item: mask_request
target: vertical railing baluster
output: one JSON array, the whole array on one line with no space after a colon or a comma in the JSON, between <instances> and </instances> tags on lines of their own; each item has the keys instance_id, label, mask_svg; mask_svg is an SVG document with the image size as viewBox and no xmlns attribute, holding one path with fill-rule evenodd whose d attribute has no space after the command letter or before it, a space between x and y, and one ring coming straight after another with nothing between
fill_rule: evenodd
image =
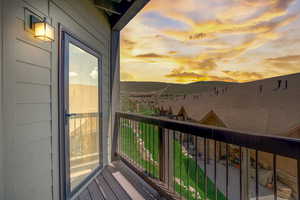
<instances>
[{"instance_id":1,"label":"vertical railing baluster","mask_svg":"<svg viewBox=\"0 0 300 200\"><path fill-rule=\"evenodd\" d=\"M150 177L150 151L151 153L150 146L150 142L149 144L150 140L150 132L149 134L150 130L149 132L150 129L149 124L147 124L146 129L147 144L148 148L147 161L147 173Z\"/></svg>"},{"instance_id":2,"label":"vertical railing baluster","mask_svg":"<svg viewBox=\"0 0 300 200\"><path fill-rule=\"evenodd\" d=\"M215 200L217 200L217 190L218 192L217 185L217 142L218 141L214 140L214 182L215 186L214 184L215 188L214 187L215 191Z\"/></svg>"},{"instance_id":3,"label":"vertical railing baluster","mask_svg":"<svg viewBox=\"0 0 300 200\"><path fill-rule=\"evenodd\" d=\"M132 130L133 136L133 157L134 163L136 167L138 166L137 163L137 158L136 160L137 156L136 157L137 153L136 142L136 137L135 128L136 122L135 120L131 121L133 122Z\"/></svg>"},{"instance_id":4,"label":"vertical railing baluster","mask_svg":"<svg viewBox=\"0 0 300 200\"><path fill-rule=\"evenodd\" d=\"M124 138L125 136L125 129L126 131L125 127L124 122L125 124L125 119L121 118L122 120L121 127L122 125L122 130L121 135L122 133L121 140L121 155L124 156L125 154L125 148L124 150L125 142Z\"/></svg>"},{"instance_id":5,"label":"vertical railing baluster","mask_svg":"<svg viewBox=\"0 0 300 200\"><path fill-rule=\"evenodd\" d=\"M129 132L130 121L128 118L126 121L125 130L125 134L126 138L128 138L126 141L125 139L124 152L126 154L126 158L129 160L131 159L130 156L131 151L130 144L130 137L131 139Z\"/></svg>"},{"instance_id":6,"label":"vertical railing baluster","mask_svg":"<svg viewBox=\"0 0 300 200\"><path fill-rule=\"evenodd\" d=\"M242 188L243 188L242 186L243 182L242 173L243 173L242 168L242 158L243 160L242 153L242 148L243 147L239 146L239 157L240 163L239 172L240 180L239 178L240 184L240 198L241 200L243 196L242 193L243 193Z\"/></svg>"},{"instance_id":7,"label":"vertical railing baluster","mask_svg":"<svg viewBox=\"0 0 300 200\"><path fill-rule=\"evenodd\" d=\"M187 194L188 200L190 199L190 189L189 191L190 185L190 180L189 171L190 173L189 164L189 159L190 161L189 157L189 153L190 141L190 136L189 134L185 134L187 139L186 151L187 153L187 173L186 171L187 175Z\"/></svg>"},{"instance_id":8,"label":"vertical railing baluster","mask_svg":"<svg viewBox=\"0 0 300 200\"><path fill-rule=\"evenodd\" d=\"M120 118L121 124L120 123L121 127L121 136L120 134L121 138L120 136L121 143L119 144L121 144L120 149L120 153L123 157L124 155L124 130L125 132L124 125L124 119L122 118Z\"/></svg>"},{"instance_id":9,"label":"vertical railing baluster","mask_svg":"<svg viewBox=\"0 0 300 200\"><path fill-rule=\"evenodd\" d=\"M229 147L227 143L226 144L226 193L225 191L226 199L228 200L228 191L229 179L228 175L229 177L229 172L228 174L229 170Z\"/></svg>"},{"instance_id":10,"label":"vertical railing baluster","mask_svg":"<svg viewBox=\"0 0 300 200\"><path fill-rule=\"evenodd\" d=\"M167 165L166 167L164 164L164 170L167 171L168 188L169 191L170 189L170 141L169 143L170 138L169 129L167 129L167 146L166 144L167 152L167 157L168 155L167 161L168 161L166 165Z\"/></svg>"},{"instance_id":11,"label":"vertical railing baluster","mask_svg":"<svg viewBox=\"0 0 300 200\"><path fill-rule=\"evenodd\" d=\"M145 133L144 128L145 130L144 123L141 123L141 135L142 141L141 139L142 143L142 148L143 154L142 159L142 163L146 163L143 161L145 161L146 155L146 150L145 141L146 143L145 138ZM142 165L142 168L145 173L145 166Z\"/></svg>"},{"instance_id":12,"label":"vertical railing baluster","mask_svg":"<svg viewBox=\"0 0 300 200\"><path fill-rule=\"evenodd\" d=\"M79 120L79 125L80 123L79 127L80 125L79 131L80 129L80 142L81 140L80 144L80 148L81 152L80 154L82 157L83 147L82 140L83 142L82 133L82 122L81 124L82 119L80 116Z\"/></svg>"},{"instance_id":13,"label":"vertical railing baluster","mask_svg":"<svg viewBox=\"0 0 300 200\"><path fill-rule=\"evenodd\" d=\"M142 168L142 162L143 154L142 145L141 126L140 127L141 122L138 122L137 127L138 125L138 138L139 154L139 164L141 170Z\"/></svg>"},{"instance_id":14,"label":"vertical railing baluster","mask_svg":"<svg viewBox=\"0 0 300 200\"><path fill-rule=\"evenodd\" d=\"M273 154L273 182L274 186L273 184L274 196L274 200L277 200L277 169L276 171L277 167L277 163L276 161L277 157L276 154Z\"/></svg>"},{"instance_id":15,"label":"vertical railing baluster","mask_svg":"<svg viewBox=\"0 0 300 200\"><path fill-rule=\"evenodd\" d=\"M195 184L196 182L195 193L195 199L197 200L198 198L198 190L199 180L198 165L198 138L199 137L195 136L195 144L196 142L195 147L195 159L196 167L195 165L196 174L195 172L196 177Z\"/></svg>"},{"instance_id":16,"label":"vertical railing baluster","mask_svg":"<svg viewBox=\"0 0 300 200\"><path fill-rule=\"evenodd\" d=\"M165 159L164 156L165 158L164 154L165 156L164 147L164 141L163 136L164 138L164 132L163 134L164 130L160 127L158 127L158 142L159 148L158 146L159 154L159 180L163 182L164 180L165 182L164 177L164 163Z\"/></svg>"},{"instance_id":17,"label":"vertical railing baluster","mask_svg":"<svg viewBox=\"0 0 300 200\"><path fill-rule=\"evenodd\" d=\"M126 119L125 124L126 122L125 127L125 131L124 129L125 133L124 131L125 138L123 139L127 138L124 143L124 152L126 156L126 158L129 160L130 159L129 154L130 154L130 150L128 146L129 146L130 139L130 135L128 134L129 132L128 133L129 122L130 124L129 119Z\"/></svg>"},{"instance_id":18,"label":"vertical railing baluster","mask_svg":"<svg viewBox=\"0 0 300 200\"><path fill-rule=\"evenodd\" d=\"M139 168L138 156L139 152L138 144L137 129L137 121L134 121L134 132L133 130L134 135L135 149L135 159L136 167Z\"/></svg>"},{"instance_id":19,"label":"vertical railing baluster","mask_svg":"<svg viewBox=\"0 0 300 200\"><path fill-rule=\"evenodd\" d=\"M182 163L182 134L180 131L180 153L179 151L180 157L180 163L179 161L180 165L180 199L182 199L182 183L183 185L182 180L182 165L181 167Z\"/></svg>"},{"instance_id":20,"label":"vertical railing baluster","mask_svg":"<svg viewBox=\"0 0 300 200\"><path fill-rule=\"evenodd\" d=\"M155 145L154 139L155 135L154 137L155 133L155 126L151 125L151 133L152 139L151 137L152 143L151 147L152 145L152 152L153 150L152 154L153 152L152 158L153 162L152 160L152 175L154 179L155 177L155 170L154 157L154 153L155 149L154 151L155 148L154 143Z\"/></svg>"},{"instance_id":21,"label":"vertical railing baluster","mask_svg":"<svg viewBox=\"0 0 300 200\"><path fill-rule=\"evenodd\" d=\"M136 167L138 166L137 157L137 153L138 149L137 146L136 131L135 133L136 129L136 122L137 121L133 120L133 142L134 152L133 150L134 154L134 162Z\"/></svg>"},{"instance_id":22,"label":"vertical railing baluster","mask_svg":"<svg viewBox=\"0 0 300 200\"><path fill-rule=\"evenodd\" d=\"M298 192L297 190L298 194L298 200L300 200L300 159L298 159L297 162L297 182L298 188L297 186Z\"/></svg>"},{"instance_id":23,"label":"vertical railing baluster","mask_svg":"<svg viewBox=\"0 0 300 200\"><path fill-rule=\"evenodd\" d=\"M134 162L134 157L133 154L134 156L133 150L134 152L133 145L133 138L132 129L132 125L133 121L131 120L129 120L130 124L129 127L130 139L130 143L129 143L131 151L130 152L130 157L133 164Z\"/></svg>"},{"instance_id":24,"label":"vertical railing baluster","mask_svg":"<svg viewBox=\"0 0 300 200\"><path fill-rule=\"evenodd\" d=\"M141 154L140 149L139 134L139 123L140 122L136 121L136 129L135 127L136 132L135 137L136 135L137 150L137 165L140 169L140 156Z\"/></svg>"},{"instance_id":25,"label":"vertical railing baluster","mask_svg":"<svg viewBox=\"0 0 300 200\"><path fill-rule=\"evenodd\" d=\"M258 183L259 185L258 180L258 152L259 151L255 150L255 158L256 156L255 165L255 179L256 177L255 184L256 196L256 200L260 199L259 198L259 189L258 185L259 187Z\"/></svg>"},{"instance_id":26,"label":"vertical railing baluster","mask_svg":"<svg viewBox=\"0 0 300 200\"><path fill-rule=\"evenodd\" d=\"M118 120L118 125L117 126L119 127L115 127L113 128L118 128L118 132L117 145L117 154L120 155L120 141L122 128L121 127L121 119ZM117 120L116 118L115 120ZM92 128L91 129L92 131Z\"/></svg>"},{"instance_id":27,"label":"vertical railing baluster","mask_svg":"<svg viewBox=\"0 0 300 200\"><path fill-rule=\"evenodd\" d=\"M90 138L87 137L89 137L88 130L88 126L85 126L84 135L84 137L88 142ZM90 153L89 150L90 152L90 147L87 147L85 151L84 150L84 154L86 154ZM85 123L84 121L84 124L88 124L88 120L87 122L88 118L88 114L86 117L84 117L86 121Z\"/></svg>"},{"instance_id":28,"label":"vertical railing baluster","mask_svg":"<svg viewBox=\"0 0 300 200\"><path fill-rule=\"evenodd\" d=\"M121 155L124 156L125 156L125 152L124 148L125 144L125 138L124 140L125 134L125 129L126 131L125 126L125 124L124 126L126 119L122 118L121 117L122 121L121 126L122 126L122 130L121 135L122 133L121 138Z\"/></svg>"},{"instance_id":29,"label":"vertical railing baluster","mask_svg":"<svg viewBox=\"0 0 300 200\"><path fill-rule=\"evenodd\" d=\"M173 129L173 191L175 194L176 190L176 180L175 182L176 178L176 165L175 167L176 159L175 161L176 157L175 144L175 132Z\"/></svg>"},{"instance_id":30,"label":"vertical railing baluster","mask_svg":"<svg viewBox=\"0 0 300 200\"><path fill-rule=\"evenodd\" d=\"M136 146L136 142L135 129L135 125L136 121L134 120L132 120L132 131L133 135L132 133L133 139L132 137L133 141L133 157L134 165L137 166L136 157L136 153L137 151Z\"/></svg>"},{"instance_id":31,"label":"vertical railing baluster","mask_svg":"<svg viewBox=\"0 0 300 200\"><path fill-rule=\"evenodd\" d=\"M207 198L207 141L205 136L204 141L204 199L206 200Z\"/></svg>"},{"instance_id":32,"label":"vertical railing baluster","mask_svg":"<svg viewBox=\"0 0 300 200\"><path fill-rule=\"evenodd\" d=\"M131 147L132 149L131 144L131 137L130 130L131 122L128 118L126 128L126 133L127 131L126 136L128 137L128 141L126 143L126 148L128 153L126 153L128 158L128 160L132 161L131 156Z\"/></svg>"},{"instance_id":33,"label":"vertical railing baluster","mask_svg":"<svg viewBox=\"0 0 300 200\"><path fill-rule=\"evenodd\" d=\"M195 183L194 185L195 189L194 187L195 195L195 199L197 199L197 186L198 188L197 181L197 143L196 138L198 137L194 136L193 135L194 147L194 155L195 167L194 165L195 170L194 172L195 176L194 179L195 177L194 183Z\"/></svg>"},{"instance_id":34,"label":"vertical railing baluster","mask_svg":"<svg viewBox=\"0 0 300 200\"><path fill-rule=\"evenodd\" d=\"M78 138L77 137L78 132L77 134L76 120L77 122L76 118L72 119L74 120L74 125L75 129L74 127L75 132L74 137L75 135L74 139ZM77 154L78 152L75 153ZM77 147L76 150L77 151ZM76 142L77 144L77 141ZM72 155L72 154L71 153L71 155Z\"/></svg>"}]
</instances>

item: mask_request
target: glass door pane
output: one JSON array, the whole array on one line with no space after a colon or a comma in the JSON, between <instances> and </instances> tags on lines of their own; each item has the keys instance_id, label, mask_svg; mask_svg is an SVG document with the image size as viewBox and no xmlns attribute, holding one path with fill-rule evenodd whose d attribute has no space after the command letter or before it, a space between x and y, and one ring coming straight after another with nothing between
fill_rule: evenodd
<instances>
[{"instance_id":1,"label":"glass door pane","mask_svg":"<svg viewBox=\"0 0 300 200\"><path fill-rule=\"evenodd\" d=\"M98 167L100 162L99 157L99 140L100 136L99 119L100 101L99 96L99 58L71 43L68 43L69 55L69 68L68 77L69 81L68 86L68 126L69 142L70 182L71 191Z\"/></svg>"}]
</instances>

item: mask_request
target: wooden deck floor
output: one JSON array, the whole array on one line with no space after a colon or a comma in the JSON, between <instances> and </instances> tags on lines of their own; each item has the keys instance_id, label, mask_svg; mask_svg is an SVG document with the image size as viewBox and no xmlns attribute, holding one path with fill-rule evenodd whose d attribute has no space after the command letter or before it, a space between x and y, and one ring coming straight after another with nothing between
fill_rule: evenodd
<instances>
[{"instance_id":1,"label":"wooden deck floor","mask_svg":"<svg viewBox=\"0 0 300 200\"><path fill-rule=\"evenodd\" d=\"M146 183L137 175L132 171L123 163L120 160L106 167L88 186L75 200L145 200L155 200L157 199L162 200L166 199L162 197L157 192Z\"/></svg>"}]
</instances>

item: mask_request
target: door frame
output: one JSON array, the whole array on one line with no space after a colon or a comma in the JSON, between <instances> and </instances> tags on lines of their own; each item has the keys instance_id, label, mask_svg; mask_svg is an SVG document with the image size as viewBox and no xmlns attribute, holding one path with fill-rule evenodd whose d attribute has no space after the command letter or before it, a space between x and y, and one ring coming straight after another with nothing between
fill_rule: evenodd
<instances>
[{"instance_id":1,"label":"door frame","mask_svg":"<svg viewBox=\"0 0 300 200\"><path fill-rule=\"evenodd\" d=\"M62 24L58 24L59 35L58 48L58 61L59 65L58 76L58 93L59 101L58 105L59 137L59 163L60 199L63 200L70 199L93 177L103 168L103 155L102 157L103 149L103 113L102 115L103 106L103 55L96 50L90 47L89 45L63 26ZM98 86L99 121L99 166L95 169L79 184L71 191L70 184L70 180L69 145L69 138L67 134L68 127L69 126L65 123L67 119L65 114L68 113L68 105L65 104L68 102L68 98L69 68L68 63L69 59L68 54L66 56L66 50L68 50L67 44L71 43L76 46L82 49L91 54L99 59L98 64Z\"/></svg>"}]
</instances>

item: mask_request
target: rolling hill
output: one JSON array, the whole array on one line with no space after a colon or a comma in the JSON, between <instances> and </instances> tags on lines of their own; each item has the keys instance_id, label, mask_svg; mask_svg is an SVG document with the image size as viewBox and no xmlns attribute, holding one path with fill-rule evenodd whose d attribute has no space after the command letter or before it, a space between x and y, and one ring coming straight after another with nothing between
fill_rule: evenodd
<instances>
[{"instance_id":1,"label":"rolling hill","mask_svg":"<svg viewBox=\"0 0 300 200\"><path fill-rule=\"evenodd\" d=\"M219 87L228 85L239 84L237 83L230 82L208 81L204 81L202 82L195 82L187 84L172 83L156 82L122 82L120 83L120 87L121 93L125 94L126 93L148 93L161 91L166 94L187 94L198 93L206 91L211 89L215 87Z\"/></svg>"}]
</instances>

